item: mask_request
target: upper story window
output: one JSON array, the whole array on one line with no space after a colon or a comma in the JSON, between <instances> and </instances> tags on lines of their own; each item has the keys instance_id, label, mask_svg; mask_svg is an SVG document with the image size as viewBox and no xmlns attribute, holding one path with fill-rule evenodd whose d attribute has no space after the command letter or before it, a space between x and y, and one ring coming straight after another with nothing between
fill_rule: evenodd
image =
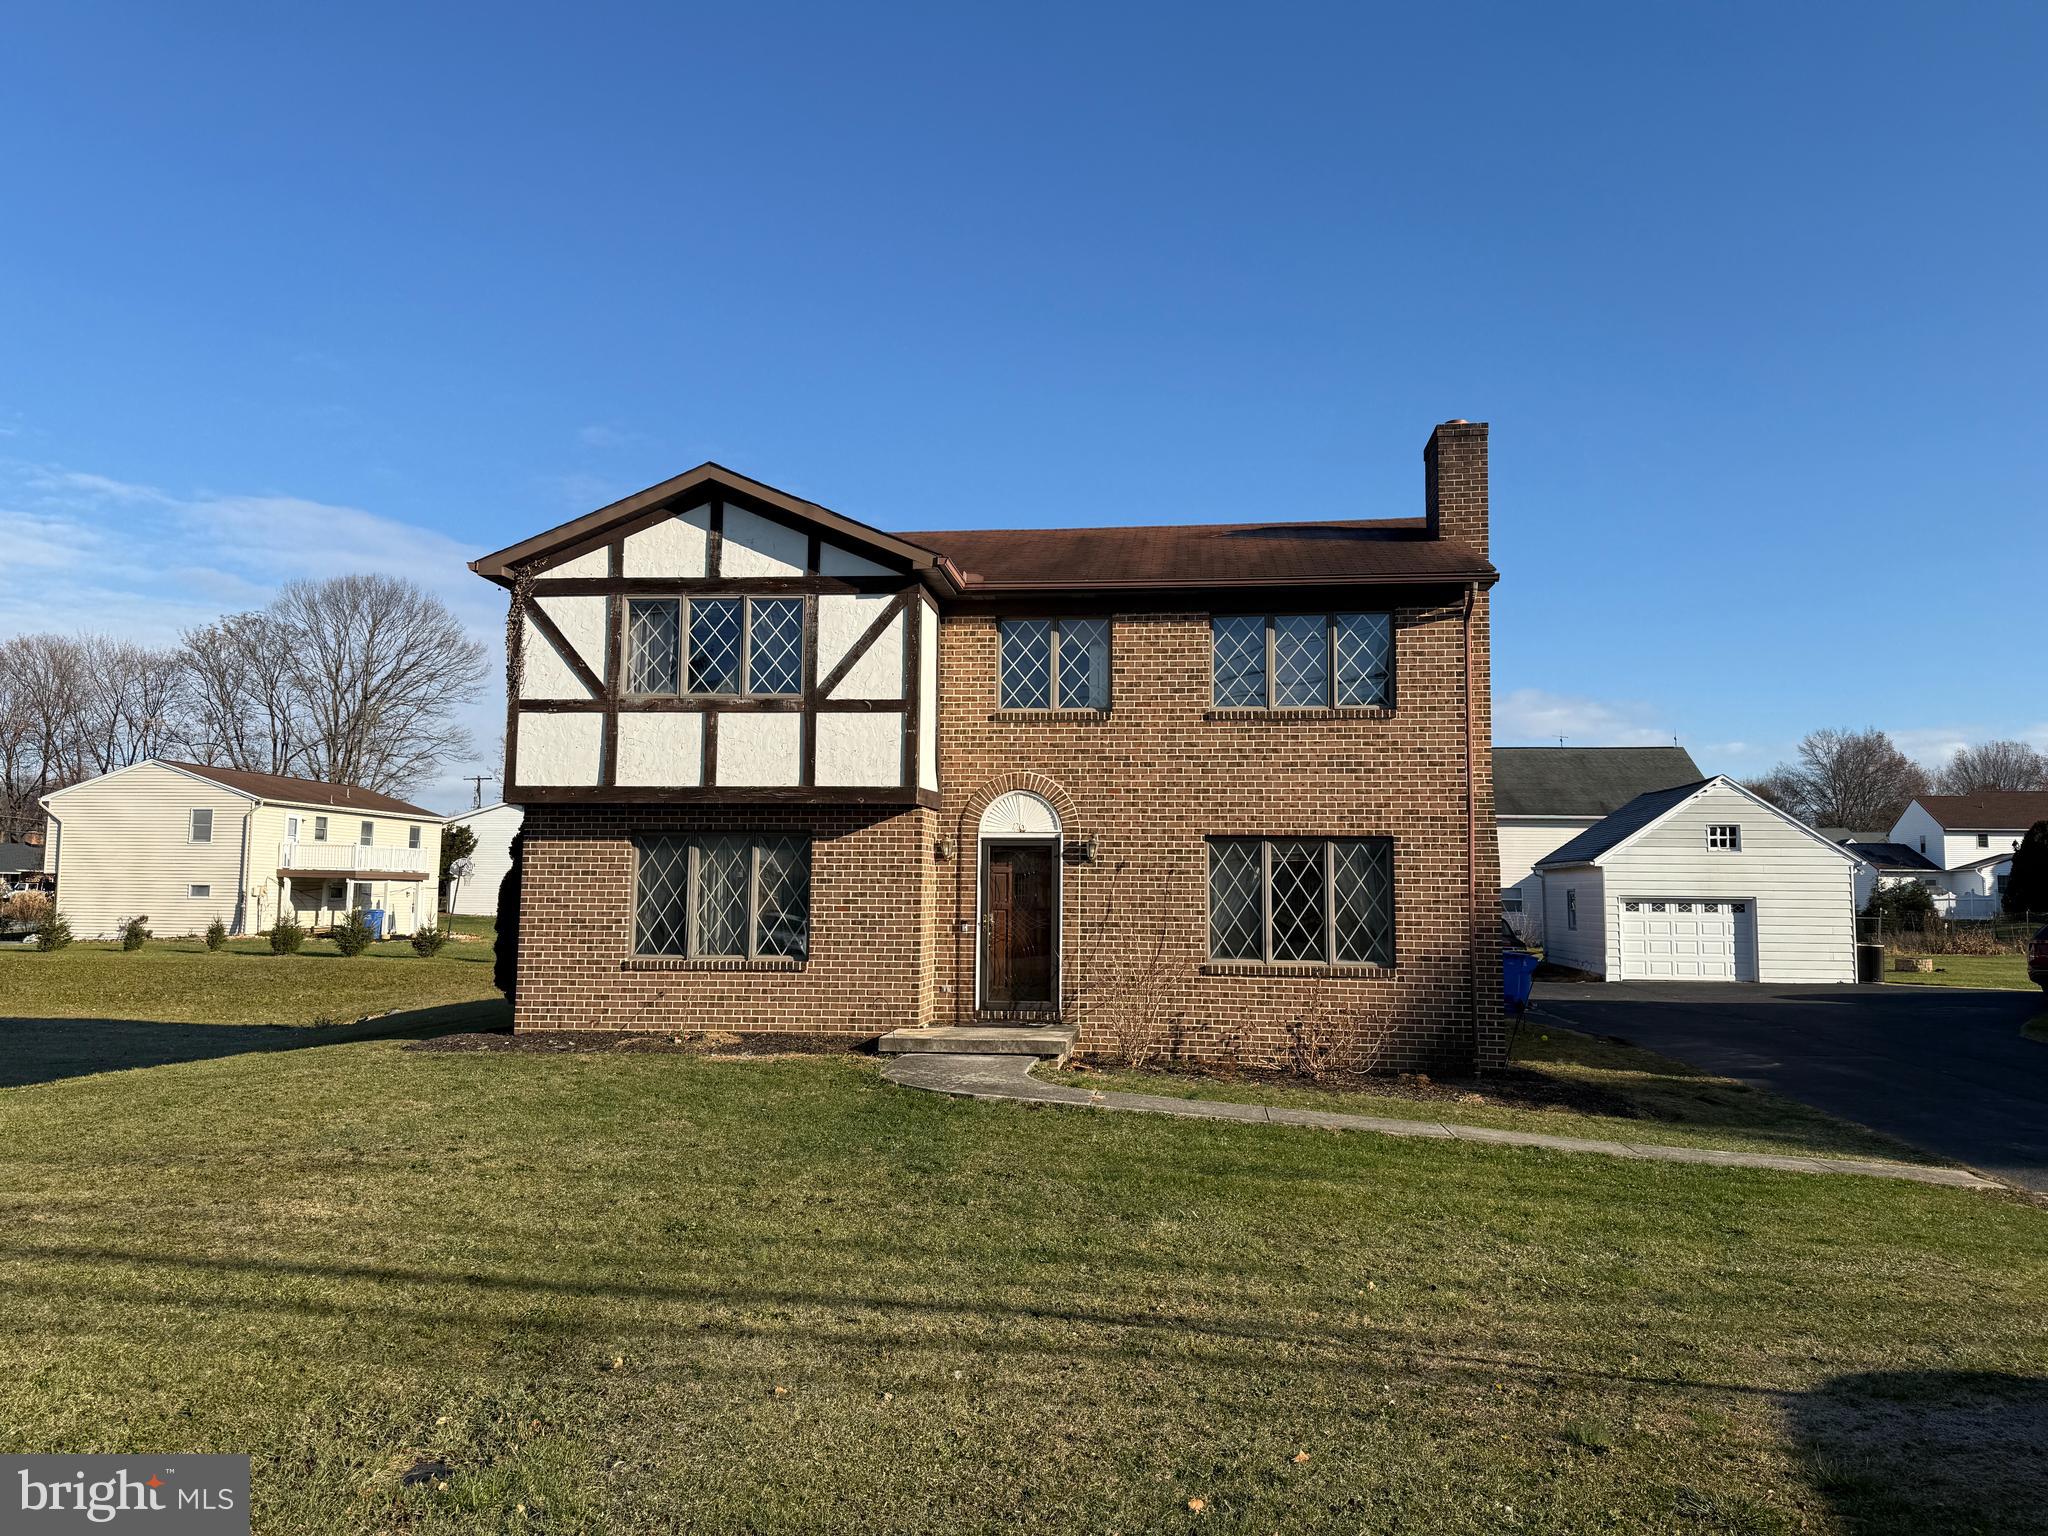
<instances>
[{"instance_id":1,"label":"upper story window","mask_svg":"<svg viewBox=\"0 0 2048 1536\"><path fill-rule=\"evenodd\" d=\"M635 952L640 955L700 959L803 959L807 956L810 885L810 843L802 837L729 835L691 837L655 835L636 839Z\"/></svg>"},{"instance_id":2,"label":"upper story window","mask_svg":"<svg viewBox=\"0 0 2048 1536\"><path fill-rule=\"evenodd\" d=\"M1978 833L1976 839L1976 846L1980 848L1988 848L1990 845L1989 833Z\"/></svg>"},{"instance_id":3,"label":"upper story window","mask_svg":"<svg viewBox=\"0 0 2048 1536\"><path fill-rule=\"evenodd\" d=\"M211 808L192 808L189 814L188 840L192 843L210 843L212 839L213 821L213 812Z\"/></svg>"},{"instance_id":4,"label":"upper story window","mask_svg":"<svg viewBox=\"0 0 2048 1536\"><path fill-rule=\"evenodd\" d=\"M1110 622L1102 618L1067 618L1059 619L1007 619L999 621L999 702L1003 709L1035 709L1106 710L1110 707Z\"/></svg>"},{"instance_id":5,"label":"upper story window","mask_svg":"<svg viewBox=\"0 0 2048 1536\"><path fill-rule=\"evenodd\" d=\"M359 823L359 845L364 846L373 846L375 825L373 821L365 820Z\"/></svg>"},{"instance_id":6,"label":"upper story window","mask_svg":"<svg viewBox=\"0 0 2048 1536\"><path fill-rule=\"evenodd\" d=\"M1343 707L1391 708L1394 696L1394 654L1391 615L1382 612L1308 615L1218 616L1212 619L1212 701L1217 708L1300 709Z\"/></svg>"},{"instance_id":7,"label":"upper story window","mask_svg":"<svg viewBox=\"0 0 2048 1536\"><path fill-rule=\"evenodd\" d=\"M1741 845L1741 830L1739 825L1731 824L1708 825L1706 832L1706 845L1709 850L1740 851Z\"/></svg>"},{"instance_id":8,"label":"upper story window","mask_svg":"<svg viewBox=\"0 0 2048 1536\"><path fill-rule=\"evenodd\" d=\"M637 599L630 601L627 631L626 690L631 694L787 697L803 692L803 599L775 597L714 597L686 599Z\"/></svg>"},{"instance_id":9,"label":"upper story window","mask_svg":"<svg viewBox=\"0 0 2048 1536\"><path fill-rule=\"evenodd\" d=\"M408 849L417 850L422 846L422 829L416 825L408 827Z\"/></svg>"},{"instance_id":10,"label":"upper story window","mask_svg":"<svg viewBox=\"0 0 2048 1536\"><path fill-rule=\"evenodd\" d=\"M1214 960L1390 965L1394 964L1393 840L1389 839L1270 839L1219 838L1208 841L1210 953Z\"/></svg>"}]
</instances>

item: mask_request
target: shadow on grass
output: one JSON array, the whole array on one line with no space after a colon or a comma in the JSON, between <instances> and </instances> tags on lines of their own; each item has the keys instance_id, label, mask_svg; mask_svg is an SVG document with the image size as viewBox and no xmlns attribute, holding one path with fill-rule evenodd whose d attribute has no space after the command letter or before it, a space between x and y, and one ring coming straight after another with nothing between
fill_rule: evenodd
<instances>
[{"instance_id":1,"label":"shadow on grass","mask_svg":"<svg viewBox=\"0 0 2048 1536\"><path fill-rule=\"evenodd\" d=\"M300 1049L374 1038L424 1038L451 1033L509 1028L509 1008L501 1001L482 1001L395 1012L341 1026L224 1025L83 1018L11 1018L0 1020L0 1089L108 1072L215 1059L245 1054Z\"/></svg>"},{"instance_id":2,"label":"shadow on grass","mask_svg":"<svg viewBox=\"0 0 2048 1536\"><path fill-rule=\"evenodd\" d=\"M1851 1536L2037 1531L2048 1494L2048 1379L1999 1373L1928 1371L1870 1373L1838 1377L1790 1401L1790 1428L1809 1459L1814 1487L1828 1500Z\"/></svg>"}]
</instances>

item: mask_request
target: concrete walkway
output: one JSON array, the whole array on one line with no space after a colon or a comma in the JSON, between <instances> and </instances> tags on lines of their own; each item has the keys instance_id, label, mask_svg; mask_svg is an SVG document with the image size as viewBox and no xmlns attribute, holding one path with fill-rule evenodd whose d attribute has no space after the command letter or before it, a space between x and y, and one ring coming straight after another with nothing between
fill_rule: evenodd
<instances>
[{"instance_id":1,"label":"concrete walkway","mask_svg":"<svg viewBox=\"0 0 2048 1536\"><path fill-rule=\"evenodd\" d=\"M1446 1123L1069 1087L1043 1082L1030 1074L1036 1058L1016 1055L924 1054L898 1055L884 1069L884 1077L900 1086L962 1097L1229 1121L1356 1131L1597 1154L1642 1160L1813 1173L1853 1174L1965 1188L1994 1189L2001 1185L1963 1169L1888 1162L1711 1150L1654 1144L1610 1142L1490 1129Z\"/></svg>"}]
</instances>

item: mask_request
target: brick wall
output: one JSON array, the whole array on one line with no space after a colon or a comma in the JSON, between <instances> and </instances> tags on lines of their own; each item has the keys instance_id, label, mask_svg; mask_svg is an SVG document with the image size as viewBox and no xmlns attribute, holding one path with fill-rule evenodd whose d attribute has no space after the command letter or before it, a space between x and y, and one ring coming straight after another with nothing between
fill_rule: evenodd
<instances>
[{"instance_id":1,"label":"brick wall","mask_svg":"<svg viewBox=\"0 0 2048 1536\"><path fill-rule=\"evenodd\" d=\"M1465 777L1464 606L1397 609L1396 710L1305 718L1218 717L1209 709L1209 622L1206 613L1116 614L1112 631L1112 711L1099 721L1002 711L997 706L997 619L978 615L948 615L940 637L942 822L960 851L941 881L941 928L933 935L940 1023L974 1018L973 938L957 935L953 924L973 917L976 828L981 809L1006 788L1035 787L1060 811L1067 841L1093 839L1094 862L1064 867L1061 1002L1085 1052L1117 1053L1135 1036L1169 1037L1191 1054L1282 1061L1294 1043L1335 1034L1357 1058L1405 1068L1457 1069L1501 1059L1497 945L1498 889L1485 700L1486 604L1482 597L1472 618L1481 689L1474 701L1478 806L1476 917ZM1396 964L1387 969L1324 968L1308 971L1208 963L1206 836L1391 836L1395 841Z\"/></svg>"},{"instance_id":2,"label":"brick wall","mask_svg":"<svg viewBox=\"0 0 2048 1536\"><path fill-rule=\"evenodd\" d=\"M827 1031L874 1036L918 1019L930 984L928 869L936 819L929 809L701 806L687 808L534 806L526 812L516 1025L519 1030L589 1029ZM671 960L646 968L632 958L635 833L808 832L812 838L810 958L801 969L677 968Z\"/></svg>"}]
</instances>

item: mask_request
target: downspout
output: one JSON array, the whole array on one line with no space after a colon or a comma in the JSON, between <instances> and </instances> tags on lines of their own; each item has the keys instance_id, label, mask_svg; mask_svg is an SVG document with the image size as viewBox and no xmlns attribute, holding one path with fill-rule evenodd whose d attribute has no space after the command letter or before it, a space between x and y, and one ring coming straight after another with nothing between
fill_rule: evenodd
<instances>
[{"instance_id":1,"label":"downspout","mask_svg":"<svg viewBox=\"0 0 2048 1536\"><path fill-rule=\"evenodd\" d=\"M1482 977L1480 973L1479 896L1477 861L1478 844L1475 759L1476 713L1473 670L1473 639L1477 584L1466 587L1463 603L1464 694L1465 721L1465 765L1468 847L1468 965L1473 995L1473 1020L1475 1032L1475 1064L1480 1050L1479 1031L1483 1005Z\"/></svg>"},{"instance_id":2,"label":"downspout","mask_svg":"<svg viewBox=\"0 0 2048 1536\"><path fill-rule=\"evenodd\" d=\"M246 925L248 894L250 890L252 849L251 836L255 803L251 803L245 811L243 820L241 864L236 897L233 931L244 936L250 931Z\"/></svg>"}]
</instances>

